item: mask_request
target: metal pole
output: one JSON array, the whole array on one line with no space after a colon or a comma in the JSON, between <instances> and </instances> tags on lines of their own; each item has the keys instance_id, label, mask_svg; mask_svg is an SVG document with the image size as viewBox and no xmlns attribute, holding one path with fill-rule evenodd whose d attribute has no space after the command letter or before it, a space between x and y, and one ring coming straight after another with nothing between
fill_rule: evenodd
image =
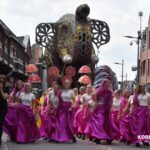
<instances>
[{"instance_id":1,"label":"metal pole","mask_svg":"<svg viewBox=\"0 0 150 150\"><path fill-rule=\"evenodd\" d=\"M126 88L128 86L127 79L127 72L126 75Z\"/></svg>"},{"instance_id":2,"label":"metal pole","mask_svg":"<svg viewBox=\"0 0 150 150\"><path fill-rule=\"evenodd\" d=\"M137 50L137 84L139 84L139 77L140 71L139 73L140 67L140 60L139 55L140 51L139 53L140 49L140 37L141 39L140 35L141 37L141 32L139 30L138 32L137 45L138 45Z\"/></svg>"},{"instance_id":3,"label":"metal pole","mask_svg":"<svg viewBox=\"0 0 150 150\"><path fill-rule=\"evenodd\" d=\"M122 83L121 88L123 94L123 83L124 71L124 60L122 60Z\"/></svg>"},{"instance_id":4,"label":"metal pole","mask_svg":"<svg viewBox=\"0 0 150 150\"><path fill-rule=\"evenodd\" d=\"M137 52L138 50L137 55L137 84L139 84L140 80L139 82L140 70L140 55L139 57L140 51L140 46L141 34L142 30L141 32L142 28L142 23L141 18L142 20L143 12L141 11L140 10L138 14L140 18L140 31L138 31L137 43L138 47Z\"/></svg>"}]
</instances>

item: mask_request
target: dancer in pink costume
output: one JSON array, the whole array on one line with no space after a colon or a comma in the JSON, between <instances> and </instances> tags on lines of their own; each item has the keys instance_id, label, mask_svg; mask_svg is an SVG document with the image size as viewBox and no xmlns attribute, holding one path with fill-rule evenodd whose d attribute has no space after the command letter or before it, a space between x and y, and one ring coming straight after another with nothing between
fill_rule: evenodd
<instances>
[{"instance_id":1,"label":"dancer in pink costume","mask_svg":"<svg viewBox=\"0 0 150 150\"><path fill-rule=\"evenodd\" d=\"M81 134L83 140L85 140L85 136L84 132L86 125L88 116L87 113L88 115L88 111L86 111L88 104L89 101L92 100L92 87L91 85L87 85L86 89L86 93L82 95L82 97L80 99L82 104L80 108L77 112L75 118L75 119L77 123L78 130L77 131L78 134ZM86 112L87 114L85 114Z\"/></svg>"},{"instance_id":2,"label":"dancer in pink costume","mask_svg":"<svg viewBox=\"0 0 150 150\"><path fill-rule=\"evenodd\" d=\"M139 91L134 93L133 103L134 107L133 111L129 116L130 123L131 127L131 129L133 136L133 143L136 144L137 147L141 147L140 142L143 142L143 145L148 146L149 146L150 139L146 139L138 138L138 136L143 135L150 135L150 120L149 122L150 114L150 96L145 91L145 87L143 85L139 85Z\"/></svg>"},{"instance_id":3,"label":"dancer in pink costume","mask_svg":"<svg viewBox=\"0 0 150 150\"><path fill-rule=\"evenodd\" d=\"M71 85L71 79L68 77L64 77L62 81L63 87L62 91L59 92L58 97L58 101L59 101L57 110L56 115L57 121L56 119L55 125L55 129L53 133L52 132L50 141L61 142L68 142L72 140L74 142L76 142L76 140L74 136L74 132L73 125L74 115L72 105L73 100L74 96L74 94L73 90L70 89Z\"/></svg>"},{"instance_id":4,"label":"dancer in pink costume","mask_svg":"<svg viewBox=\"0 0 150 150\"><path fill-rule=\"evenodd\" d=\"M45 130L47 131L47 135L48 139L51 139L51 135L53 130L54 130L55 126L56 118L57 120L56 116L56 112L58 105L58 93L60 89L60 84L59 86L57 82L53 82L52 86L52 90L49 92L48 96L49 98L47 102L47 105L44 112L44 117L46 121L46 126L45 124L46 129Z\"/></svg>"},{"instance_id":5,"label":"dancer in pink costume","mask_svg":"<svg viewBox=\"0 0 150 150\"><path fill-rule=\"evenodd\" d=\"M112 132L112 124L111 115L112 97L112 90L110 90L111 84L112 83L108 80L104 80L100 86L99 87L96 93L97 99L97 105L92 114L91 121L91 125L88 132L87 132L91 137L97 139L94 141L98 144L100 144L100 140L106 140L107 142L107 144L111 144L112 140L113 140L111 130Z\"/></svg>"},{"instance_id":6,"label":"dancer in pink costume","mask_svg":"<svg viewBox=\"0 0 150 150\"><path fill-rule=\"evenodd\" d=\"M134 94L138 92L138 87L137 85L134 89L134 91L133 95L130 96L128 100L128 103L125 108L123 112L122 112L120 124L121 126L120 130L123 130L121 131L122 135L122 139L121 139L122 141L120 142L124 142L128 145L132 143L133 141L133 135L131 129L130 121L129 118L130 114L132 114L134 110L135 109L133 104Z\"/></svg>"},{"instance_id":7,"label":"dancer in pink costume","mask_svg":"<svg viewBox=\"0 0 150 150\"><path fill-rule=\"evenodd\" d=\"M90 132L89 132L91 128L92 115L94 110L96 107L98 103L97 102L96 92L93 92L92 95L92 100L89 100L88 105L84 114L84 117L82 118L87 118L85 130L84 131L85 135L87 135L87 136L91 142L93 139L91 135L88 133L92 133Z\"/></svg>"},{"instance_id":8,"label":"dancer in pink costume","mask_svg":"<svg viewBox=\"0 0 150 150\"><path fill-rule=\"evenodd\" d=\"M8 112L4 122L4 131L9 135L12 140L16 139L16 137L15 137L17 134L16 122L15 122L17 115L17 110L15 106L13 106L19 103L19 97L21 92L23 92L23 88L24 84L21 80L18 80L16 83L14 88L7 101L8 101Z\"/></svg>"},{"instance_id":9,"label":"dancer in pink costume","mask_svg":"<svg viewBox=\"0 0 150 150\"><path fill-rule=\"evenodd\" d=\"M120 139L119 122L118 118L120 106L121 96L121 90L119 89L117 90L115 90L114 93L113 102L111 110L112 119L113 127L113 131L114 129L116 133L115 137L112 137L118 140L119 139Z\"/></svg>"},{"instance_id":10,"label":"dancer in pink costume","mask_svg":"<svg viewBox=\"0 0 150 150\"><path fill-rule=\"evenodd\" d=\"M44 97L44 101L41 105L39 109L39 115L41 119L41 124L39 129L40 131L41 136L45 141L48 137L48 134L47 123L48 125L47 120L45 116L46 114L46 107L48 106L49 96L49 92L53 89L50 88L46 90L43 95Z\"/></svg>"},{"instance_id":11,"label":"dancer in pink costume","mask_svg":"<svg viewBox=\"0 0 150 150\"><path fill-rule=\"evenodd\" d=\"M119 116L118 114L118 119L120 122L120 133L121 137L120 142L124 142L125 143L130 144L130 143L132 140L132 138L130 130L130 125L128 117L129 112L128 108L127 110L126 108L128 104L128 100L130 96L130 91L129 89L125 89L123 95L121 99L120 105Z\"/></svg>"},{"instance_id":12,"label":"dancer in pink costume","mask_svg":"<svg viewBox=\"0 0 150 150\"><path fill-rule=\"evenodd\" d=\"M79 89L79 95L77 95L75 99L74 107L75 115L80 108L81 102L81 98L84 93L85 95L85 87L83 86L82 85Z\"/></svg>"},{"instance_id":13,"label":"dancer in pink costume","mask_svg":"<svg viewBox=\"0 0 150 150\"><path fill-rule=\"evenodd\" d=\"M74 125L76 134L78 138L81 138L81 133L78 133L78 127L80 123L81 119L82 118L78 115L77 114L78 111L81 107L81 98L84 93L85 95L85 87L83 86L82 85L79 89L79 96L78 94L75 100L74 107L73 105L75 118L74 121Z\"/></svg>"},{"instance_id":14,"label":"dancer in pink costume","mask_svg":"<svg viewBox=\"0 0 150 150\"><path fill-rule=\"evenodd\" d=\"M36 124L34 113L32 108L33 106L33 101L35 98L31 91L31 84L29 83L25 83L24 88L24 92L21 92L19 96L20 102L20 103L13 105L11 111L8 112L5 120L4 129L6 130L4 130L10 137L13 141L20 143L24 143L33 142L40 138L40 134L38 128ZM15 127L15 132L14 130L12 134L12 131L11 124L13 124L13 130ZM14 133L16 134L13 134Z\"/></svg>"}]
</instances>

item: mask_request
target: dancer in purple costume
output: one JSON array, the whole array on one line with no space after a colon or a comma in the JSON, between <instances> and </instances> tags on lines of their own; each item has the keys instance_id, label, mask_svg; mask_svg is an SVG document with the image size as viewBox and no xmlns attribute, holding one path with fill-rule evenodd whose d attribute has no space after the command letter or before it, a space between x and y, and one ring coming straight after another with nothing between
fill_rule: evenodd
<instances>
[{"instance_id":1,"label":"dancer in purple costume","mask_svg":"<svg viewBox=\"0 0 150 150\"><path fill-rule=\"evenodd\" d=\"M17 108L16 110L14 105L18 104L19 102L19 98L20 94L23 90L24 85L23 81L19 80L16 83L14 88L7 101L8 101L8 112L6 118L4 122L4 131L9 135L12 140L16 139L17 131L16 124L16 120L15 122L17 115Z\"/></svg>"},{"instance_id":2,"label":"dancer in purple costume","mask_svg":"<svg viewBox=\"0 0 150 150\"><path fill-rule=\"evenodd\" d=\"M45 130L47 135L46 135L48 139L51 139L51 135L53 130L54 130L54 125L56 121L56 112L58 105L58 93L60 89L60 86L56 83L58 82L53 82L52 86L52 90L48 93L48 97L49 97L47 102L47 106L45 108L44 113L43 111L44 118L46 122L44 123L46 123L45 126Z\"/></svg>"},{"instance_id":3,"label":"dancer in purple costume","mask_svg":"<svg viewBox=\"0 0 150 150\"><path fill-rule=\"evenodd\" d=\"M82 104L79 110L78 110L76 114L75 119L77 123L78 130L77 131L78 134L81 134L83 140L85 140L85 136L84 131L86 126L88 115L86 114L89 114L87 109L88 103L91 99L92 101L92 87L91 85L87 85L86 89L86 93L82 95L82 97L80 99Z\"/></svg>"},{"instance_id":4,"label":"dancer in purple costume","mask_svg":"<svg viewBox=\"0 0 150 150\"><path fill-rule=\"evenodd\" d=\"M24 92L21 92L19 97L20 101L21 102L15 105L12 105L11 109L8 113L5 120L4 129L6 130L4 130L10 137L13 141L20 143L24 143L33 142L40 138L40 134L37 126L36 123L32 107L33 107L33 101L35 98L35 97L31 92L31 84L29 83L25 83L24 88ZM15 126L16 128L15 132L12 133L11 126L13 123L13 130ZM16 134L13 134L14 133Z\"/></svg>"},{"instance_id":5,"label":"dancer in purple costume","mask_svg":"<svg viewBox=\"0 0 150 150\"><path fill-rule=\"evenodd\" d=\"M104 80L100 86L99 87L96 93L97 99L97 105L92 114L91 123L91 128L89 128L88 134L92 136L90 137L97 139L94 141L98 144L100 144L100 140L106 140L107 142L107 144L111 144L112 140L113 140L111 131L112 127L111 113L112 99L112 90L110 89L111 85L111 82L108 80Z\"/></svg>"},{"instance_id":6,"label":"dancer in purple costume","mask_svg":"<svg viewBox=\"0 0 150 150\"><path fill-rule=\"evenodd\" d=\"M53 133L52 132L50 141L61 142L68 142L72 140L74 142L76 142L76 140L74 136L73 122L74 118L73 110L72 105L73 100L74 96L74 94L73 90L70 89L71 85L71 79L68 77L64 77L62 81L63 87L63 88L58 95L59 102L56 114L56 117L57 119L55 123L55 129Z\"/></svg>"},{"instance_id":7,"label":"dancer in purple costume","mask_svg":"<svg viewBox=\"0 0 150 150\"><path fill-rule=\"evenodd\" d=\"M118 117L120 105L121 95L121 90L119 89L117 90L115 90L114 93L113 102L111 110L112 121L113 125L113 130L115 130L116 134L114 138L118 140L119 139L120 139L119 122Z\"/></svg>"},{"instance_id":8,"label":"dancer in purple costume","mask_svg":"<svg viewBox=\"0 0 150 150\"><path fill-rule=\"evenodd\" d=\"M89 134L87 133L92 133L90 132L89 132L91 128L91 124L93 111L94 111L97 106L98 103L97 102L96 92L93 92L92 95L92 101L91 99L88 103L88 105L85 111L83 119L84 118L86 118L86 126L84 131L85 135L88 135L87 136L91 142L93 140L92 136Z\"/></svg>"},{"instance_id":9,"label":"dancer in purple costume","mask_svg":"<svg viewBox=\"0 0 150 150\"><path fill-rule=\"evenodd\" d=\"M76 129L76 134L78 138L81 138L82 137L81 133L78 132L78 128L80 124L81 120L81 118L78 114L78 112L82 106L81 103L82 105L81 100L81 98L84 93L85 95L85 87L83 86L82 85L79 89L79 94L76 98L75 100L74 111L75 114L74 125Z\"/></svg>"},{"instance_id":10,"label":"dancer in purple costume","mask_svg":"<svg viewBox=\"0 0 150 150\"><path fill-rule=\"evenodd\" d=\"M128 117L129 110L128 112L126 111L125 111L128 104L128 100L130 96L130 91L129 89L125 89L123 95L121 99L120 106L119 114L118 115L118 119L120 123L120 135L121 137L120 142L129 143L130 140L131 142L131 138L129 132L130 134L129 129L130 127Z\"/></svg>"},{"instance_id":11,"label":"dancer in purple costume","mask_svg":"<svg viewBox=\"0 0 150 150\"><path fill-rule=\"evenodd\" d=\"M142 142L144 146L149 146L150 139L146 139L138 138L138 136L143 135L150 135L150 124L149 120L150 116L150 106L149 104L150 100L150 96L149 94L145 92L145 87L143 85L139 85L139 89L138 92L134 93L134 96L133 101L134 109L132 113L131 113L129 117L131 128L132 134L134 135L133 142L137 147L141 147L140 142Z\"/></svg>"}]
</instances>

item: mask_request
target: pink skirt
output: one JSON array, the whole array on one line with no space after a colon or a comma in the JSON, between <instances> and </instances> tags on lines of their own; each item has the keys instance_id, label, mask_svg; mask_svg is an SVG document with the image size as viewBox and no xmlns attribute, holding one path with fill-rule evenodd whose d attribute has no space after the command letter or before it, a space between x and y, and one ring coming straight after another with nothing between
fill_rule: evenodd
<instances>
[{"instance_id":1,"label":"pink skirt","mask_svg":"<svg viewBox=\"0 0 150 150\"><path fill-rule=\"evenodd\" d=\"M5 132L9 135L12 140L12 141L24 143L29 142L33 142L40 138L40 133L38 128L36 124L36 123L32 109L28 106L21 104L15 104L17 105L9 106L7 115L6 115L4 123L4 132Z\"/></svg>"},{"instance_id":2,"label":"pink skirt","mask_svg":"<svg viewBox=\"0 0 150 150\"><path fill-rule=\"evenodd\" d=\"M150 140L148 139L143 139L139 138L138 140L138 136L143 135L150 135L150 120L149 122L150 114L150 109L149 111L148 107L144 106L137 106L134 112L130 114L129 119L131 127L131 129L133 136L133 143L145 142L149 142Z\"/></svg>"},{"instance_id":3,"label":"pink skirt","mask_svg":"<svg viewBox=\"0 0 150 150\"><path fill-rule=\"evenodd\" d=\"M51 134L50 139L60 142L67 142L73 139L74 133L73 122L74 118L74 114L73 110L70 110L71 106L71 102L62 102L58 108L56 114L56 121L54 127L55 129L54 130Z\"/></svg>"}]
</instances>

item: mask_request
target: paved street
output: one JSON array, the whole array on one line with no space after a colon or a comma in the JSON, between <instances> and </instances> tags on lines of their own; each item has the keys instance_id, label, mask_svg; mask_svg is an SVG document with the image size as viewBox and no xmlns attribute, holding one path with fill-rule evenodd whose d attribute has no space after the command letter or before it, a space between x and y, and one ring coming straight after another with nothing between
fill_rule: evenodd
<instances>
[{"instance_id":1,"label":"paved street","mask_svg":"<svg viewBox=\"0 0 150 150\"><path fill-rule=\"evenodd\" d=\"M106 144L97 145L91 142L86 140L87 141L78 140L76 144L72 143L64 143L62 144L50 143L46 141L40 140L35 143L25 144L18 144L10 142L4 143L2 145L1 150L121 150L136 150L138 149L133 145L131 145L129 146L122 143L115 142L114 141L112 145L104 145ZM142 148L137 148L139 149L144 149ZM145 148L148 149L150 148Z\"/></svg>"}]
</instances>

